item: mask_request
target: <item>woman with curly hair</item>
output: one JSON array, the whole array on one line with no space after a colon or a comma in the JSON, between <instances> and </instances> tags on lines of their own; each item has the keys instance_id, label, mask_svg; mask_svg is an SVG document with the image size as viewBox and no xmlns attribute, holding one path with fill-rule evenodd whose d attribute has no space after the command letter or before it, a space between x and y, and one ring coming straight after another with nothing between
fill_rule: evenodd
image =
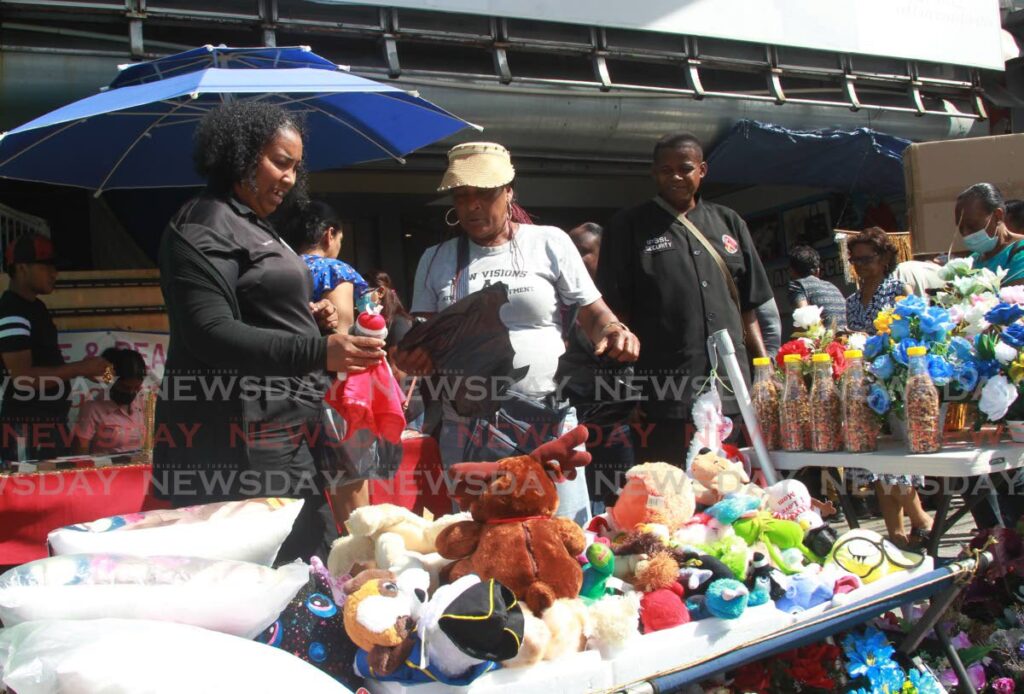
<instances>
[{"instance_id":1,"label":"woman with curly hair","mask_svg":"<svg viewBox=\"0 0 1024 694\"><path fill-rule=\"evenodd\" d=\"M908 296L913 293L912 288L905 284L894 274L897 263L897 249L884 230L878 227L870 227L847 241L848 260L854 267L860 280L860 288L846 299L846 312L848 331L875 334L874 320L880 311L893 303L898 295Z\"/></svg>"},{"instance_id":2,"label":"woman with curly hair","mask_svg":"<svg viewBox=\"0 0 1024 694\"><path fill-rule=\"evenodd\" d=\"M334 333L337 317L329 303L311 304L312 281L306 265L266 219L285 201L302 194L303 125L280 106L256 101L234 101L205 115L196 133L194 158L197 170L207 181L207 189L181 207L164 232L159 253L162 289L169 315L170 335L162 396L157 408L154 471L155 492L178 506L252 497L283 497L304 499L303 508L277 558L279 563L326 553L336 530L315 463L328 371L357 372L377 363L384 355L382 341Z\"/></svg>"}]
</instances>

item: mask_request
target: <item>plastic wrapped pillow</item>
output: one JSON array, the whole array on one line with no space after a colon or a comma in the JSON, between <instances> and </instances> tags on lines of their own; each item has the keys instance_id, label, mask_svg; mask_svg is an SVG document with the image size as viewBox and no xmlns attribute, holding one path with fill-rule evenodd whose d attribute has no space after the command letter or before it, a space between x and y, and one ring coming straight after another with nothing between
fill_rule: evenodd
<instances>
[{"instance_id":1,"label":"plastic wrapped pillow","mask_svg":"<svg viewBox=\"0 0 1024 694\"><path fill-rule=\"evenodd\" d=\"M28 621L50 619L86 619L117 618L167 621L193 625L246 638L253 638L273 623L307 580L309 567L298 562L275 570L262 565L236 561L181 557L138 557L96 554L92 555L65 555L39 560L11 569L0 577L0 620L8 627Z\"/></svg>"},{"instance_id":2,"label":"plastic wrapped pillow","mask_svg":"<svg viewBox=\"0 0 1024 694\"><path fill-rule=\"evenodd\" d=\"M271 565L302 507L303 500L275 498L260 498L114 516L58 529L49 534L48 541L54 555L103 553L142 556L187 556L214 559L229 559Z\"/></svg>"},{"instance_id":3,"label":"plastic wrapped pillow","mask_svg":"<svg viewBox=\"0 0 1024 694\"><path fill-rule=\"evenodd\" d=\"M342 694L351 691L321 671L282 650L252 641L188 625L152 621L104 619L75 621L57 620L25 623L0 631L0 683L20 694L218 694L233 692L252 694L279 694L283 692L301 692L305 694Z\"/></svg>"}]
</instances>

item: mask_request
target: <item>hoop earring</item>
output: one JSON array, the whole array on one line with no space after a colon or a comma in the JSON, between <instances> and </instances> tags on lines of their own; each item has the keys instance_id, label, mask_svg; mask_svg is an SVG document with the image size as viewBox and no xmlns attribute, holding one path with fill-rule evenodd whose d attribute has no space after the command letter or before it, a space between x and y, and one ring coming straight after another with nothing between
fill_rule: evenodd
<instances>
[{"instance_id":1,"label":"hoop earring","mask_svg":"<svg viewBox=\"0 0 1024 694\"><path fill-rule=\"evenodd\" d=\"M447 210L444 216L444 221L447 226L452 227L457 227L460 223L456 210L453 206ZM450 215L452 212L456 212L456 218L454 222L450 221Z\"/></svg>"}]
</instances>

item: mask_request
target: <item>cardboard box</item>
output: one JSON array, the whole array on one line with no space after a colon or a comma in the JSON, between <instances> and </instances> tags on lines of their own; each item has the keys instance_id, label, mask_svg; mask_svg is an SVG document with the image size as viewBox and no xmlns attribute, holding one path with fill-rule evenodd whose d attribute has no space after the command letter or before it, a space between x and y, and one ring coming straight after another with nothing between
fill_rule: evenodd
<instances>
[{"instance_id":1,"label":"cardboard box","mask_svg":"<svg viewBox=\"0 0 1024 694\"><path fill-rule=\"evenodd\" d=\"M907 195L907 208L914 252L945 252L956 236L955 250L965 250L955 230L954 208L956 196L970 185L980 182L994 183L1007 199L1024 197L1024 174L1021 170L1021 163L1024 159L1024 134L1008 135L912 144L904 152L904 167Z\"/></svg>"}]
</instances>

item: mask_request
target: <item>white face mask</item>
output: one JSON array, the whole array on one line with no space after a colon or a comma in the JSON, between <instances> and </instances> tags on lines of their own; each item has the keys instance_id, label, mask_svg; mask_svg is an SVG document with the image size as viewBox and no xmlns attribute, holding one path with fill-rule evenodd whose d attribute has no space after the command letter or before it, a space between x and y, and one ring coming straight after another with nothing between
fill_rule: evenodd
<instances>
[{"instance_id":1,"label":"white face mask","mask_svg":"<svg viewBox=\"0 0 1024 694\"><path fill-rule=\"evenodd\" d=\"M992 250L997 243L997 237L988 235L987 226L968 235L963 238L964 245L973 253L984 254Z\"/></svg>"}]
</instances>

